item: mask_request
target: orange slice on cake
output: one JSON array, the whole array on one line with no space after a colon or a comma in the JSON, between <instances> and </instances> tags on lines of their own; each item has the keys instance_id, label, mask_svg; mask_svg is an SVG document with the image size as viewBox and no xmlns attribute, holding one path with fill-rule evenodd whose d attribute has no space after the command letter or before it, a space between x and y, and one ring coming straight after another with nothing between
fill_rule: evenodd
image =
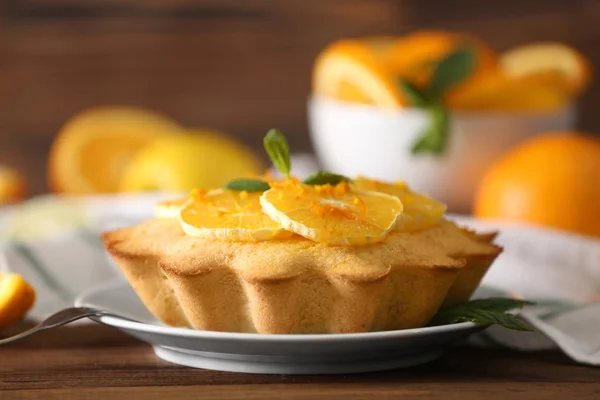
<instances>
[{"instance_id":1,"label":"orange slice on cake","mask_svg":"<svg viewBox=\"0 0 600 400\"><path fill-rule=\"evenodd\" d=\"M187 198L183 198L174 200L162 201L158 203L154 206L153 213L156 218L174 218L178 217L181 209L188 199Z\"/></svg>"},{"instance_id":2,"label":"orange slice on cake","mask_svg":"<svg viewBox=\"0 0 600 400\"><path fill-rule=\"evenodd\" d=\"M358 188L365 190L375 191L398 197L403 205L403 211L396 225L397 230L412 232L429 228L436 225L442 218L447 209L446 205L428 196L411 191L404 182L389 183L363 178L354 179L354 185Z\"/></svg>"},{"instance_id":3,"label":"orange slice on cake","mask_svg":"<svg viewBox=\"0 0 600 400\"><path fill-rule=\"evenodd\" d=\"M271 183L272 188L260 197L263 212L286 229L317 242L332 244L359 245L382 241L394 227L404 207L397 197L377 192L364 191L352 188L346 181L335 185L321 185L309 186L290 181L278 184Z\"/></svg>"},{"instance_id":4,"label":"orange slice on cake","mask_svg":"<svg viewBox=\"0 0 600 400\"><path fill-rule=\"evenodd\" d=\"M229 241L261 241L287 237L292 234L284 230L280 223L273 220L263 213L259 200L262 192L256 192L234 191L222 189L217 189L209 192L197 191L191 195L189 200L182 207L180 213L180 219L182 227L185 233L191 236Z\"/></svg>"}]
</instances>

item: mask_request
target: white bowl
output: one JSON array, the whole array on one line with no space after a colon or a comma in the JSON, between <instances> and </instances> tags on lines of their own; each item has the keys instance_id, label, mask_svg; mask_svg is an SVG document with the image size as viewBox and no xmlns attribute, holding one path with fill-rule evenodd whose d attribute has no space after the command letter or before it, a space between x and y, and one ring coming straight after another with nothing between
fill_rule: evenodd
<instances>
[{"instance_id":1,"label":"white bowl","mask_svg":"<svg viewBox=\"0 0 600 400\"><path fill-rule=\"evenodd\" d=\"M361 175L389 181L404 180L415 190L426 193L446 203L453 212L464 212L470 209L476 187L489 165L501 155L523 140L544 132L573 129L575 117L574 107L570 106L555 113L530 115L495 113L457 113L452 116L448 147L441 157L437 157L429 154L411 155L411 147L428 123L428 116L424 110L415 108L388 110L366 105L343 102L329 99L313 97L308 101L308 113L311 137L320 162L325 170L352 176Z\"/></svg>"}]
</instances>

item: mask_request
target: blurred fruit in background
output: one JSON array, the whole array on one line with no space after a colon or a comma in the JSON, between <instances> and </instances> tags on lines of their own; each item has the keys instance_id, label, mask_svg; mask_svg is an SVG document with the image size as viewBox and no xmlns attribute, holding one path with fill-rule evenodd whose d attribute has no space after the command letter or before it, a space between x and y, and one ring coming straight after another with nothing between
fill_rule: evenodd
<instances>
[{"instance_id":1,"label":"blurred fruit in background","mask_svg":"<svg viewBox=\"0 0 600 400\"><path fill-rule=\"evenodd\" d=\"M32 307L35 302L36 295L34 290L19 274L6 273L0 272L0 329L8 326L21 320L27 312Z\"/></svg>"},{"instance_id":2,"label":"blurred fruit in background","mask_svg":"<svg viewBox=\"0 0 600 400\"><path fill-rule=\"evenodd\" d=\"M430 83L433 71L440 61L451 53L461 48L471 49L475 57L475 66L471 75L450 89L444 99L445 105L454 110L521 113L537 113L552 112L567 106L589 86L591 75L589 63L585 57L575 49L560 43L534 43L516 47L498 55L488 44L471 35L440 31L419 31L400 37L383 36L360 39L344 39L333 43L324 49L316 60L313 73L313 93L318 96L350 102L371 104L383 108L411 107L415 105L405 98L398 83L399 77L422 89Z\"/></svg>"},{"instance_id":3,"label":"blurred fruit in background","mask_svg":"<svg viewBox=\"0 0 600 400\"><path fill-rule=\"evenodd\" d=\"M501 69L508 77L518 79L523 78L540 83L545 83L553 87L559 88L571 95L578 95L589 85L591 78L591 69L589 61L579 51L561 43L548 42L531 44L516 47L504 53L500 60Z\"/></svg>"},{"instance_id":4,"label":"blurred fruit in background","mask_svg":"<svg viewBox=\"0 0 600 400\"><path fill-rule=\"evenodd\" d=\"M130 107L109 106L95 108L81 112L70 119L63 127L55 139L51 149L48 168L50 185L54 191L72 194L84 194L114 192L118 189L119 181L126 167L135 154L150 141L158 137L178 134L182 129L178 124L164 116L146 110Z\"/></svg>"},{"instance_id":5,"label":"blurred fruit in background","mask_svg":"<svg viewBox=\"0 0 600 400\"><path fill-rule=\"evenodd\" d=\"M195 188L212 188L221 187L233 178L262 173L264 167L252 151L236 141L219 132L206 130L197 130L181 135L165 137L154 140L140 151L126 168L124 175L119 185L120 191L151 191L155 190L170 191L185 191Z\"/></svg>"},{"instance_id":6,"label":"blurred fruit in background","mask_svg":"<svg viewBox=\"0 0 600 400\"><path fill-rule=\"evenodd\" d=\"M235 177L263 172L261 161L248 148L222 133L208 130L188 130L166 117L143 109L121 106L108 106L95 108L77 114L66 123L57 136L52 146L49 161L49 183L55 192L70 194L84 194L139 191L183 191L198 187L203 188L220 187Z\"/></svg>"},{"instance_id":7,"label":"blurred fruit in background","mask_svg":"<svg viewBox=\"0 0 600 400\"><path fill-rule=\"evenodd\" d=\"M18 172L9 168L0 166L0 205L13 203L21 200L25 198L27 194L27 186L25 178Z\"/></svg>"},{"instance_id":8,"label":"blurred fruit in background","mask_svg":"<svg viewBox=\"0 0 600 400\"><path fill-rule=\"evenodd\" d=\"M600 237L600 140L572 132L546 134L530 140L517 147L496 162L487 172L479 187L475 201L474 214L479 217L528 222Z\"/></svg>"},{"instance_id":9,"label":"blurred fruit in background","mask_svg":"<svg viewBox=\"0 0 600 400\"><path fill-rule=\"evenodd\" d=\"M559 80L553 81L554 75L543 80L539 80L534 77L510 78L499 71L489 71L473 78L450 92L446 98L447 105L452 109L483 112L542 113L560 109L570 102L572 98L563 88L563 82Z\"/></svg>"},{"instance_id":10,"label":"blurred fruit in background","mask_svg":"<svg viewBox=\"0 0 600 400\"><path fill-rule=\"evenodd\" d=\"M475 69L470 78L460 84L468 84L469 80L475 78L480 74L497 68L497 55L487 44L470 35L441 31L418 31L399 38L390 47L386 58L395 74L402 77L417 86L423 88L430 82L434 68L438 62L452 52L462 47L470 47L475 52Z\"/></svg>"},{"instance_id":11,"label":"blurred fruit in background","mask_svg":"<svg viewBox=\"0 0 600 400\"><path fill-rule=\"evenodd\" d=\"M313 85L315 94L351 102L371 104L386 108L402 106L407 106L407 101L397 88L397 84L395 76L389 66L380 62L373 49L360 40L345 39L334 43L325 49L316 60L313 77Z\"/></svg>"}]
</instances>

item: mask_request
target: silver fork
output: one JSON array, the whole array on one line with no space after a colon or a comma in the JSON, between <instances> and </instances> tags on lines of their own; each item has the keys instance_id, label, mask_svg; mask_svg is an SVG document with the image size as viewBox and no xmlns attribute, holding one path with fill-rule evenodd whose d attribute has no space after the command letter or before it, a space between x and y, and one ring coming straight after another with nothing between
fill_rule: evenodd
<instances>
[{"instance_id":1,"label":"silver fork","mask_svg":"<svg viewBox=\"0 0 600 400\"><path fill-rule=\"evenodd\" d=\"M70 307L57 312L44 320L34 327L11 337L0 339L0 345L8 344L45 330L61 326L83 318L107 316L112 316L133 321L135 321L121 316L97 309L85 307Z\"/></svg>"}]
</instances>

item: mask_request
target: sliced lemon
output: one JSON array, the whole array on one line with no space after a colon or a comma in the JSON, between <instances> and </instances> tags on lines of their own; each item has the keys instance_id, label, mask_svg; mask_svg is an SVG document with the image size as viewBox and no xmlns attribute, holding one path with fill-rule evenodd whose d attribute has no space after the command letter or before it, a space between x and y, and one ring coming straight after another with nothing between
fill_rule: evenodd
<instances>
[{"instance_id":1,"label":"sliced lemon","mask_svg":"<svg viewBox=\"0 0 600 400\"><path fill-rule=\"evenodd\" d=\"M34 290L19 274L5 273L0 272L0 329L8 326L22 319L29 309L33 306L36 296Z\"/></svg>"},{"instance_id":2,"label":"sliced lemon","mask_svg":"<svg viewBox=\"0 0 600 400\"><path fill-rule=\"evenodd\" d=\"M159 202L154 206L153 213L156 218L174 218L178 217L181 209L185 203L189 199L184 198L182 199L172 200Z\"/></svg>"},{"instance_id":3,"label":"sliced lemon","mask_svg":"<svg viewBox=\"0 0 600 400\"><path fill-rule=\"evenodd\" d=\"M274 221L262 212L259 200L262 192L255 192L251 193L217 189L204 194L194 195L182 206L180 213L180 219L182 227L185 233L191 236L229 241L261 241L287 237L292 234L284 230L279 223Z\"/></svg>"},{"instance_id":4,"label":"sliced lemon","mask_svg":"<svg viewBox=\"0 0 600 400\"><path fill-rule=\"evenodd\" d=\"M313 91L317 95L342 100L376 105L385 108L396 108L407 104L400 91L395 76L388 69L384 63L379 60L375 52L366 44L358 40L340 40L327 47L319 56L315 63L313 75Z\"/></svg>"},{"instance_id":5,"label":"sliced lemon","mask_svg":"<svg viewBox=\"0 0 600 400\"><path fill-rule=\"evenodd\" d=\"M349 184L344 182L337 185L308 186L293 182L280 184L271 183L272 189L264 192L260 199L264 213L288 230L317 242L332 244L357 245L382 241L390 230L392 230L403 210L402 204L398 198L382 193L366 191L351 188Z\"/></svg>"},{"instance_id":6,"label":"sliced lemon","mask_svg":"<svg viewBox=\"0 0 600 400\"><path fill-rule=\"evenodd\" d=\"M411 191L405 182L389 183L363 178L354 179L354 185L359 189L375 191L398 197L402 203L404 208L395 228L398 230L412 232L426 229L435 225L440 221L447 209L446 205L428 196Z\"/></svg>"},{"instance_id":7,"label":"sliced lemon","mask_svg":"<svg viewBox=\"0 0 600 400\"><path fill-rule=\"evenodd\" d=\"M533 75L552 72L562 74L569 83L569 89L571 94L578 94L590 85L591 73L590 61L577 50L565 44L552 42L540 42L516 47L507 51L501 55L500 62L501 70L510 77L515 78L521 78Z\"/></svg>"}]
</instances>

